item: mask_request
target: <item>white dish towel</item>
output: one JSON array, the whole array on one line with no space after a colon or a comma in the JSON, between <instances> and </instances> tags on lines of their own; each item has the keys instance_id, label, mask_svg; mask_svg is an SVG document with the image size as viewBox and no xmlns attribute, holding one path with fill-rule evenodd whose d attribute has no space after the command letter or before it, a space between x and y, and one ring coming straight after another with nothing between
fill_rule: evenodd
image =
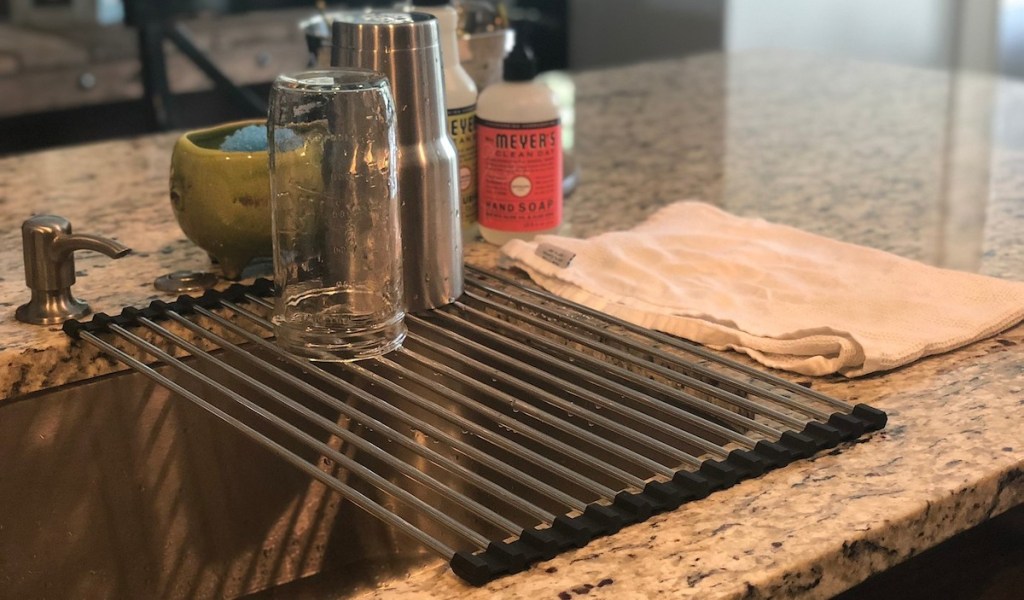
<instances>
[{"instance_id":1,"label":"white dish towel","mask_svg":"<svg viewBox=\"0 0 1024 600\"><path fill-rule=\"evenodd\" d=\"M746 353L764 365L808 375L841 374L852 377L901 366L924 356L945 352L999 332L1024 319L1024 283L936 268L877 250L841 242L762 220L736 217L702 202L681 202L663 208L644 223L630 231L606 233L586 240L544 235L531 242L513 240L502 248L503 254L545 288L558 295L641 326L663 331L718 349L731 349Z\"/></svg>"}]
</instances>

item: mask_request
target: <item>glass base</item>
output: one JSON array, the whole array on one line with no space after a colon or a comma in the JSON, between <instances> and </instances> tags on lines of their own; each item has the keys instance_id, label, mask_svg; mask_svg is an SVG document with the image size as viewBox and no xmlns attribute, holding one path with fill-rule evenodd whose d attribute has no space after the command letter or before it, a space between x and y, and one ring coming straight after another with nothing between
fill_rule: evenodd
<instances>
[{"instance_id":1,"label":"glass base","mask_svg":"<svg viewBox=\"0 0 1024 600\"><path fill-rule=\"evenodd\" d=\"M292 354L315 361L328 362L349 362L379 356L400 348L407 334L407 329L403 319L404 315L400 313L393 319L372 329L364 329L355 331L304 327L298 324L276 323L274 329L278 346Z\"/></svg>"}]
</instances>

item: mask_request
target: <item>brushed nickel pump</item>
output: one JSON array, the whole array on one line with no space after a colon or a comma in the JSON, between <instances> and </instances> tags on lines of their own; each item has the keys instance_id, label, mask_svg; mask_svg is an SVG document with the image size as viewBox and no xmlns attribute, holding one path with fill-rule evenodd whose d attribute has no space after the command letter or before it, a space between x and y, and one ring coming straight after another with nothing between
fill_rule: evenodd
<instances>
[{"instance_id":1,"label":"brushed nickel pump","mask_svg":"<svg viewBox=\"0 0 1024 600\"><path fill-rule=\"evenodd\" d=\"M87 303L75 298L70 291L75 280L74 252L78 250L90 250L102 253L114 259L121 258L130 253L131 249L113 240L95 235L73 234L71 223L63 217L52 215L38 215L27 220L22 224L23 246L26 282L31 291L31 301L17 308L16 317L19 321L40 325L52 325L89 314L90 308Z\"/></svg>"}]
</instances>

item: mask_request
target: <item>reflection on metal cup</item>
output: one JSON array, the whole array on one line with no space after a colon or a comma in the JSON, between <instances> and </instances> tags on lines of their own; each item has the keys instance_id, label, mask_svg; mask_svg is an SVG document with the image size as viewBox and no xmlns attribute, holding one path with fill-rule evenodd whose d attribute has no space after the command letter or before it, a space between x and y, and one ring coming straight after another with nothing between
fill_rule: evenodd
<instances>
[{"instance_id":1,"label":"reflection on metal cup","mask_svg":"<svg viewBox=\"0 0 1024 600\"><path fill-rule=\"evenodd\" d=\"M331 64L338 67L370 69L384 74L390 81L395 100L398 149L397 171L399 181L406 302L411 313L453 303L463 292L463 262L459 212L458 163L455 149L445 129L445 108L437 25L434 17L420 13L367 13L344 15L333 23Z\"/></svg>"},{"instance_id":2,"label":"reflection on metal cup","mask_svg":"<svg viewBox=\"0 0 1024 600\"><path fill-rule=\"evenodd\" d=\"M276 294L273 321L277 341L286 351L315 360L346 361L375 356L399 347L405 336L399 212L394 158L396 154L393 101L386 78L372 71L324 69L279 76L272 89L268 129L270 154L274 263Z\"/></svg>"}]
</instances>

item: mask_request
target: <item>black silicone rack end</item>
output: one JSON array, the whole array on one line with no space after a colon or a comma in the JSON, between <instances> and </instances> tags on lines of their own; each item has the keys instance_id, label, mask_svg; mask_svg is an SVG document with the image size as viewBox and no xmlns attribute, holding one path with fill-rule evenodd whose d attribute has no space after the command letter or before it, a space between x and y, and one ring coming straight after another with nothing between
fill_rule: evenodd
<instances>
[{"instance_id":1,"label":"black silicone rack end","mask_svg":"<svg viewBox=\"0 0 1024 600\"><path fill-rule=\"evenodd\" d=\"M641 493L621 492L612 504L591 503L583 513L573 516L559 516L551 526L526 529L513 542L492 542L485 550L474 553L462 551L455 554L450 564L453 571L469 583L480 586L504 575L520 572L535 562L547 560L568 549L583 547L592 540L613 534L628 525L644 521L652 515L673 510L685 503L704 498L714 492L838 445L884 427L888 418L884 412L864 404L857 404L851 414L834 412L829 425L811 421L800 433L786 432L778 442L760 441L753 451L733 451L725 461L705 460L697 471L680 470L668 481L649 481Z\"/></svg>"}]
</instances>

